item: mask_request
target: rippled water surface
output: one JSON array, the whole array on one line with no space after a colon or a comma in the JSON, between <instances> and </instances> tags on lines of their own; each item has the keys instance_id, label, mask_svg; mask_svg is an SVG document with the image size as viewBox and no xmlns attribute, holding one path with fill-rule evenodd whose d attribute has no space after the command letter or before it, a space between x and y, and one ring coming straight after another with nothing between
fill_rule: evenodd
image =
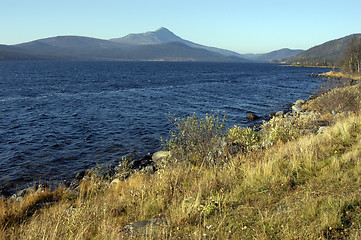
<instances>
[{"instance_id":1,"label":"rippled water surface","mask_svg":"<svg viewBox=\"0 0 361 240\"><path fill-rule=\"evenodd\" d=\"M226 111L228 125L248 125L245 117L247 112L253 112L260 116L279 110L284 105L300 98L306 99L318 86L320 79L309 77L310 72L319 73L326 69L291 67L268 64L210 63L123 62L64 62L30 61L28 62L0 62L0 188L19 187L37 180L51 181L68 178L80 171L94 166L98 163L116 164L126 154L134 153L138 156L155 151L160 148L160 137L166 137L170 128L167 118L169 113L180 116L196 113L201 116L212 111Z\"/></svg>"}]
</instances>

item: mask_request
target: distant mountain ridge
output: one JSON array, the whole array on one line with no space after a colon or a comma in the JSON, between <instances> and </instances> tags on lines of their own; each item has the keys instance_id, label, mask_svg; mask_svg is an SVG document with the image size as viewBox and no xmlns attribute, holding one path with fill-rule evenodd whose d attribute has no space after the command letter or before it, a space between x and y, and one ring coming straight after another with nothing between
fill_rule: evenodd
<instances>
[{"instance_id":1,"label":"distant mountain ridge","mask_svg":"<svg viewBox=\"0 0 361 240\"><path fill-rule=\"evenodd\" d=\"M344 57L345 52L349 43L350 43L352 39L357 39L361 38L361 34L352 34L341 38L329 41L311 48L295 56L288 59L287 61L290 63L304 65L327 66L340 66Z\"/></svg>"},{"instance_id":2,"label":"distant mountain ridge","mask_svg":"<svg viewBox=\"0 0 361 240\"><path fill-rule=\"evenodd\" d=\"M44 56L50 56L54 58L75 58L73 59L90 57L92 55L97 56L96 51L111 49L116 49L122 46L119 45L110 41L87 37L73 36L58 36L49 38L41 39L21 44L13 45L14 48L19 50L27 54L32 54Z\"/></svg>"},{"instance_id":3,"label":"distant mountain ridge","mask_svg":"<svg viewBox=\"0 0 361 240\"><path fill-rule=\"evenodd\" d=\"M255 58L254 59L254 60L266 62L279 62L283 61L288 58L295 56L300 53L304 51L299 49L293 50L288 48L284 48L282 49L263 54Z\"/></svg>"},{"instance_id":4,"label":"distant mountain ridge","mask_svg":"<svg viewBox=\"0 0 361 240\"><path fill-rule=\"evenodd\" d=\"M24 43L13 45L0 45L0 60L50 60L54 59L75 60L106 60L129 61L201 61L224 62L282 62L286 59L288 63L307 65L340 65L347 46L353 38L361 38L361 34L354 34L327 42L311 48L306 51L300 50L293 50L285 48L264 54L241 54L228 50L206 46L183 39L167 29L163 27L155 31L150 31L145 33L129 34L124 37L107 40L80 36L62 36L46 38Z\"/></svg>"},{"instance_id":5,"label":"distant mountain ridge","mask_svg":"<svg viewBox=\"0 0 361 240\"><path fill-rule=\"evenodd\" d=\"M165 28L161 28L156 31L142 34L131 34L119 39L105 40L95 38L76 36L61 36L41 39L25 43L8 46L3 44L0 49L0 60L45 59L62 59L85 60L108 60L131 61L197 61L242 62L248 62L250 61L240 57L238 53L230 54L225 53L232 53L231 51L204 46L184 40L171 32Z\"/></svg>"}]
</instances>

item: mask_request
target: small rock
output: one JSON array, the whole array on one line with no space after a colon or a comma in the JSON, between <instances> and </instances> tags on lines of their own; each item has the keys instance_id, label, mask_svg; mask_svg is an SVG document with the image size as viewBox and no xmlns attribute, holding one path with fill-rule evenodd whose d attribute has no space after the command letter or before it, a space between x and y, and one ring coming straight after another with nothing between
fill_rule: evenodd
<instances>
[{"instance_id":1,"label":"small rock","mask_svg":"<svg viewBox=\"0 0 361 240\"><path fill-rule=\"evenodd\" d=\"M302 107L298 105L293 105L292 108L292 112L298 114L301 112L302 112Z\"/></svg>"},{"instance_id":2,"label":"small rock","mask_svg":"<svg viewBox=\"0 0 361 240\"><path fill-rule=\"evenodd\" d=\"M10 198L10 200L14 202L18 202L22 201L23 197L20 197L15 194L13 194Z\"/></svg>"},{"instance_id":3,"label":"small rock","mask_svg":"<svg viewBox=\"0 0 361 240\"><path fill-rule=\"evenodd\" d=\"M16 202L22 201L25 195L30 193L34 192L34 188L26 188L28 189L23 189L12 195L10 198L11 201L18 201Z\"/></svg>"},{"instance_id":4,"label":"small rock","mask_svg":"<svg viewBox=\"0 0 361 240\"><path fill-rule=\"evenodd\" d=\"M306 101L302 99L300 99L296 101L295 104L296 105L300 106L304 105Z\"/></svg>"},{"instance_id":5,"label":"small rock","mask_svg":"<svg viewBox=\"0 0 361 240\"><path fill-rule=\"evenodd\" d=\"M253 113L248 113L246 117L247 119L252 121L260 118L255 114Z\"/></svg>"},{"instance_id":6,"label":"small rock","mask_svg":"<svg viewBox=\"0 0 361 240\"><path fill-rule=\"evenodd\" d=\"M152 156L152 160L155 164L157 162L166 160L170 158L171 156L171 152L169 151L157 151L159 152L155 152Z\"/></svg>"},{"instance_id":7,"label":"small rock","mask_svg":"<svg viewBox=\"0 0 361 240\"><path fill-rule=\"evenodd\" d=\"M21 197L25 196L25 194L29 191L26 189L24 189L19 191L15 194L19 197Z\"/></svg>"}]
</instances>

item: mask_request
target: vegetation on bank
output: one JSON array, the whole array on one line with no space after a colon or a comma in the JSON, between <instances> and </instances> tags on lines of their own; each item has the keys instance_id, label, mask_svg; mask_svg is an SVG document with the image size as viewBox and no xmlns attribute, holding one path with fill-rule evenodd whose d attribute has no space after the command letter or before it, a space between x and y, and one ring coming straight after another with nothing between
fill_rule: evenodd
<instances>
[{"instance_id":1,"label":"vegetation on bank","mask_svg":"<svg viewBox=\"0 0 361 240\"><path fill-rule=\"evenodd\" d=\"M234 127L230 129L224 129L224 118L220 115L207 115L204 119L193 116L181 119L173 118L174 129L164 147L172 153L156 163L157 171L153 174L143 170L136 171L126 178L116 178L128 170L127 163L120 167L114 181L99 173L84 177L77 189L59 188L53 191L46 188L41 188L24 196L19 202L6 199L0 200L0 239L361 239L361 233L361 88L360 84L326 90L318 97L302 106L304 114L275 117L262 125L259 131L249 128Z\"/></svg>"},{"instance_id":2,"label":"vegetation on bank","mask_svg":"<svg viewBox=\"0 0 361 240\"><path fill-rule=\"evenodd\" d=\"M343 59L343 63L341 65L341 71L337 71L333 70L329 72L321 74L319 76L336 79L351 80L361 80L361 38L357 39L358 38L355 38L350 41L345 51Z\"/></svg>"},{"instance_id":3,"label":"vegetation on bank","mask_svg":"<svg viewBox=\"0 0 361 240\"><path fill-rule=\"evenodd\" d=\"M320 74L319 75L319 76L334 79L351 80L361 80L361 74L351 73L349 73L341 71L335 71L333 70L328 72Z\"/></svg>"},{"instance_id":4,"label":"vegetation on bank","mask_svg":"<svg viewBox=\"0 0 361 240\"><path fill-rule=\"evenodd\" d=\"M345 72L353 74L360 74L361 72L361 38L359 39L355 38L349 44L345 54L344 64L343 68Z\"/></svg>"}]
</instances>

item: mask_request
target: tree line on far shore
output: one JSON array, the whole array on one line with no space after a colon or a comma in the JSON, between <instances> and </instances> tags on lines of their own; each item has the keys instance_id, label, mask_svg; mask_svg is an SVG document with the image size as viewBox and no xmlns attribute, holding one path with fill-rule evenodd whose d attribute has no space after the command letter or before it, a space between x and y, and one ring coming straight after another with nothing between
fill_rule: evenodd
<instances>
[{"instance_id":1,"label":"tree line on far shore","mask_svg":"<svg viewBox=\"0 0 361 240\"><path fill-rule=\"evenodd\" d=\"M355 37L349 44L345 54L344 64L343 69L345 72L352 73L361 73L361 38L357 39Z\"/></svg>"}]
</instances>

